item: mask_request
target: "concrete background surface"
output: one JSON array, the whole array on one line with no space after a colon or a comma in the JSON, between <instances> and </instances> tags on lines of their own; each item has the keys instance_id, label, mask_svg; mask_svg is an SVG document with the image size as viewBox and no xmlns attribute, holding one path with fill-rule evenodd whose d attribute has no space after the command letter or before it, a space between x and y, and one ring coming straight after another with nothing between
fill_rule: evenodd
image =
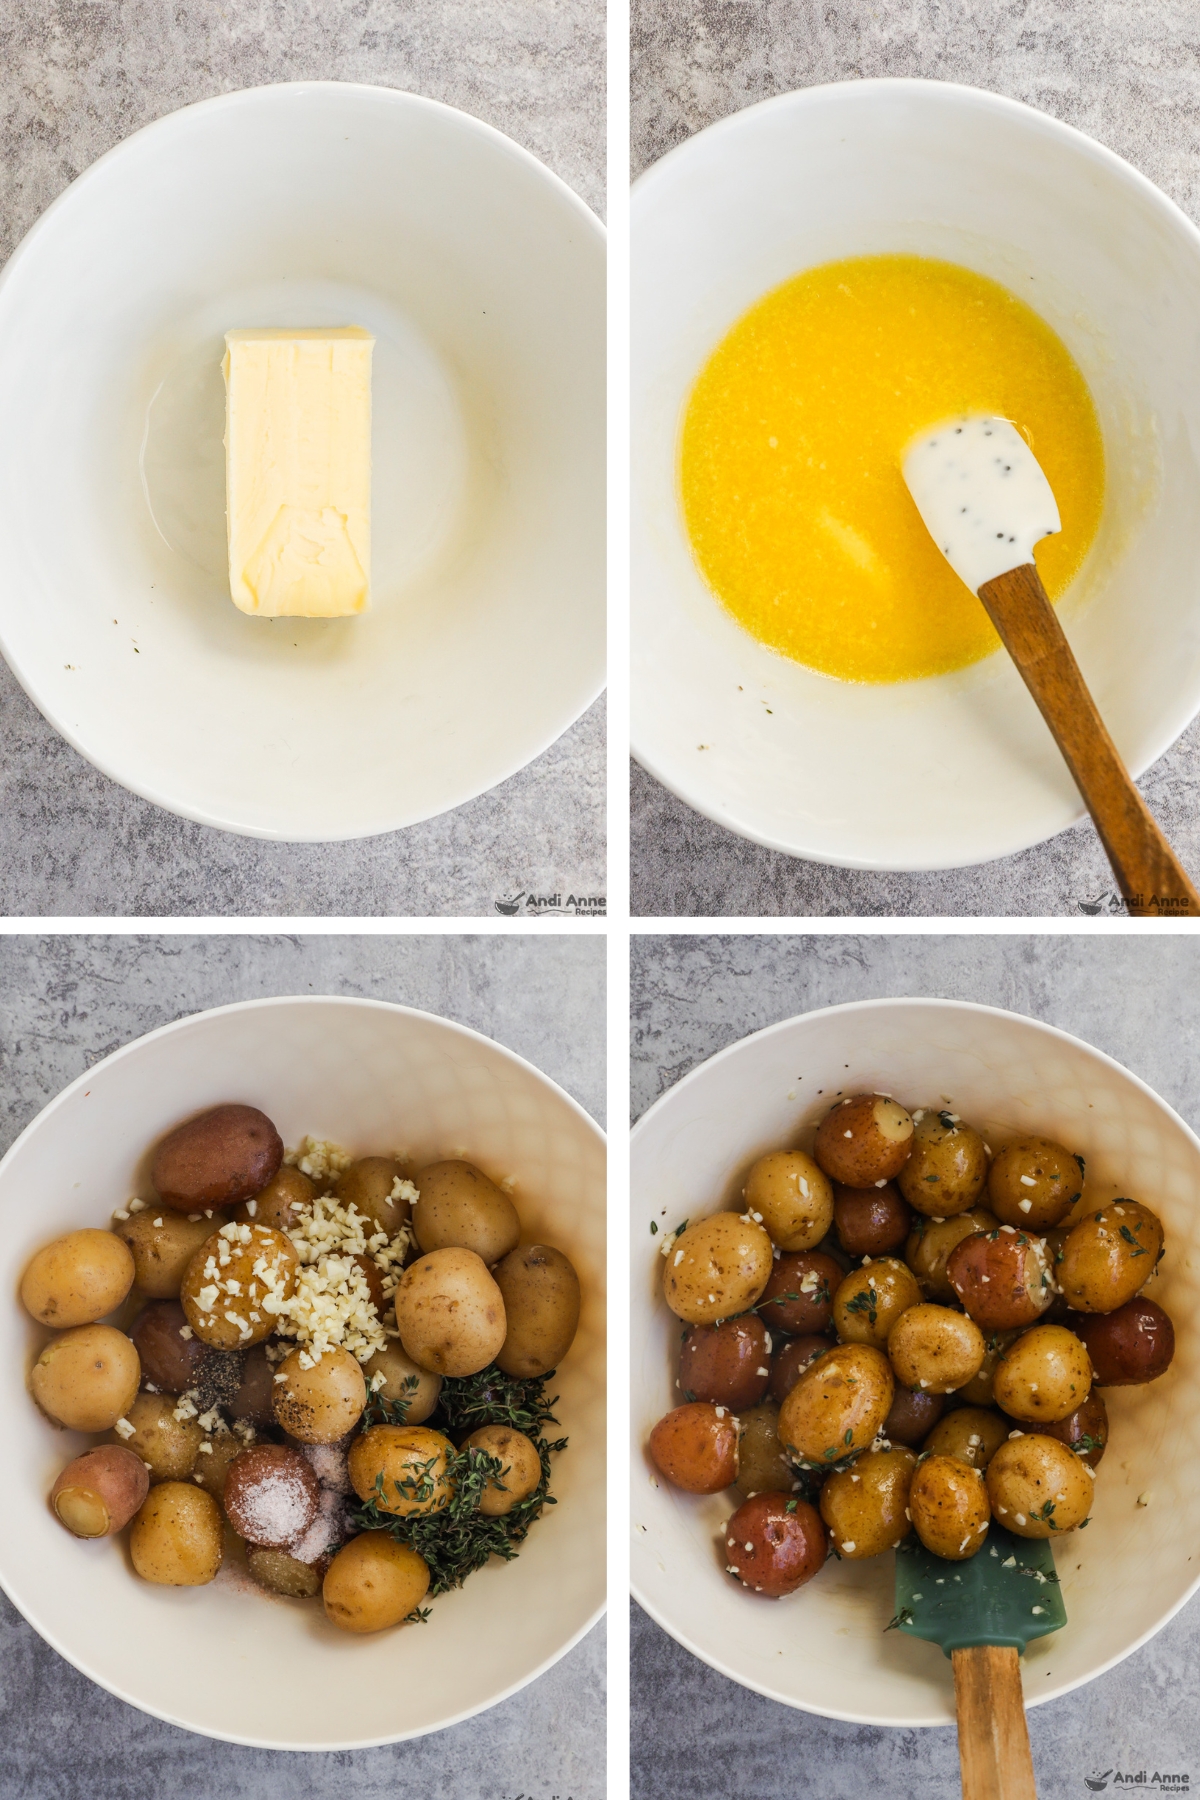
<instances>
[{"instance_id":1,"label":"concrete background surface","mask_svg":"<svg viewBox=\"0 0 1200 1800\"><path fill-rule=\"evenodd\" d=\"M632 160L635 175L696 131L755 102L800 87L864 77L922 77L971 84L1024 101L1092 135L1135 165L1192 216L1200 220L1200 14L1189 0L812 0L632 0ZM1114 881L1090 821L1024 853L969 870L914 874L855 872L801 861L749 844L691 810L635 765L632 792L632 910L635 915L1056 916L1080 913L1082 903L1109 909ZM1200 722L1147 773L1140 788L1186 867L1200 871Z\"/></svg>"},{"instance_id":2,"label":"concrete background surface","mask_svg":"<svg viewBox=\"0 0 1200 1800\"><path fill-rule=\"evenodd\" d=\"M632 948L632 1099L635 1118L700 1061L765 1025L820 1007L867 998L925 995L977 1001L1033 1016L1079 1036L1129 1067L1196 1128L1200 1123L1200 1030L1190 998L1200 977L1200 938L1171 934L1153 941L1145 937L947 936L634 937ZM867 1794L886 1800L956 1800L961 1793L955 1731L875 1729L813 1717L750 1693L693 1657L634 1607L632 1674L633 1800L860 1800ZM1112 1775L1145 1773L1145 1791L1156 1792L1154 1772L1200 1774L1200 1602L1193 1600L1151 1641L1105 1676L1028 1715L1040 1800L1086 1798L1085 1776Z\"/></svg>"},{"instance_id":3,"label":"concrete background surface","mask_svg":"<svg viewBox=\"0 0 1200 1800\"><path fill-rule=\"evenodd\" d=\"M177 1017L219 1004L280 994L337 993L403 1002L460 1021L517 1051L549 1074L603 1124L605 1083L605 951L599 938L560 937L540 943L525 937L0 937L0 1152L69 1081L115 1048ZM391 1800L602 1800L605 1793L604 1630L599 1625L553 1669L509 1700L459 1726L400 1746L326 1755L273 1753L213 1742L148 1717L92 1684L57 1655L0 1594L0 1800L129 1800L155 1792L228 1800Z\"/></svg>"}]
</instances>

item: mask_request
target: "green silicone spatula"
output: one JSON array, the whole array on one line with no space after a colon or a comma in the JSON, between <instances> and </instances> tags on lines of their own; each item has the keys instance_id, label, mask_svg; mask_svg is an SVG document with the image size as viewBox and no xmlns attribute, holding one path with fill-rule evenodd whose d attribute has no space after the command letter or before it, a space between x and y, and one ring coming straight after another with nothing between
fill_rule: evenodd
<instances>
[{"instance_id":1,"label":"green silicone spatula","mask_svg":"<svg viewBox=\"0 0 1200 1800\"><path fill-rule=\"evenodd\" d=\"M1037 1800L1018 1660L1030 1640L1059 1630L1067 1621L1050 1542L1018 1539L993 1521L982 1549L968 1561L950 1562L931 1553L913 1536L896 1550L896 1621L901 1631L938 1645L951 1660L954 1675L963 1800Z\"/></svg>"}]
</instances>

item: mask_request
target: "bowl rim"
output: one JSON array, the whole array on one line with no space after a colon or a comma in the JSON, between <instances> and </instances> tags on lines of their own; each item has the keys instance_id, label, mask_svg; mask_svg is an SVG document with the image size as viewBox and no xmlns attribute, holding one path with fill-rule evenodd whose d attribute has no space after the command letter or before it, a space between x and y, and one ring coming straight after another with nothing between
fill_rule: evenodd
<instances>
[{"instance_id":1,"label":"bowl rim","mask_svg":"<svg viewBox=\"0 0 1200 1800\"><path fill-rule=\"evenodd\" d=\"M927 78L878 76L846 79L793 89L752 103L698 131L651 163L631 186L630 229L635 230L638 208L645 205L662 179L671 180L699 140L732 134L754 115L835 104L851 92L867 99L904 92L919 101L949 98L1010 119L1019 126L1084 155L1111 176L1126 183L1144 204L1153 208L1200 253L1200 229L1168 194L1122 156L1085 132L1028 103L994 91L964 83ZM808 848L734 820L729 810L712 799L698 799L681 775L667 776L651 752L637 746L631 724L631 749L634 759L675 798L715 824L741 838L797 860L864 872L921 873L982 866L1053 840L1090 816L1080 798L1076 811L1048 837L1032 837L1015 830L986 857L965 864L952 853L920 860L834 856L823 849ZM1150 750L1128 765L1136 781L1165 754L1200 714L1200 682L1192 706L1178 708L1174 718L1159 722L1149 738ZM793 660L773 651L788 665ZM902 685L918 689L919 681Z\"/></svg>"},{"instance_id":2,"label":"bowl rim","mask_svg":"<svg viewBox=\"0 0 1200 1800\"><path fill-rule=\"evenodd\" d=\"M658 1097L637 1122L630 1133L630 1166L632 1175L636 1141L645 1128L680 1091L749 1044L786 1031L807 1020L842 1014L865 1013L914 1006L933 1012L949 1010L1016 1021L1084 1053L1116 1073L1151 1101L1200 1153L1200 1135L1140 1077L1110 1055L1064 1029L1015 1010L981 1003L926 995L898 995L843 1002L792 1015L739 1038L700 1063ZM751 1681L724 1662L718 1649L703 1648L672 1624L663 1610L645 1596L631 1570L631 1592L640 1607L681 1646L710 1667L738 1685L792 1709L845 1722L894 1729L943 1729L948 1721L880 1719L867 1711L809 1705L762 1683ZM1085 1676L1057 1684L1049 1691L1025 1695L1026 1710L1055 1701L1103 1676L1149 1642L1200 1591L1200 1569L1186 1590L1136 1639ZM631 1475L638 1453L635 1445L631 1459Z\"/></svg>"},{"instance_id":3,"label":"bowl rim","mask_svg":"<svg viewBox=\"0 0 1200 1800\"><path fill-rule=\"evenodd\" d=\"M263 104L289 104L312 95L324 97L351 95L449 119L504 158L538 175L560 202L564 202L589 239L603 250L607 240L606 226L592 208L551 168L505 132L462 109L407 90L373 83L331 80L297 80L257 85L208 96L163 114L120 139L76 176L35 219L0 271L0 315L9 289L43 239L43 227L61 210L78 201L80 191L136 144L141 148L152 134L166 135L184 116ZM579 708L539 738L532 753L508 759L487 781L445 807L430 811L419 806L393 822L373 822L332 837L320 832L303 833L230 820L209 807L170 799L149 780L132 780L112 766L114 758L88 746L74 726L39 692L40 682L33 669L25 667L5 638L3 612L0 608L0 653L26 696L54 731L101 774L140 798L180 818L242 837L282 843L323 843L355 841L389 834L445 815L490 792L531 764L573 727L605 690L607 677L603 656Z\"/></svg>"},{"instance_id":4,"label":"bowl rim","mask_svg":"<svg viewBox=\"0 0 1200 1800\"><path fill-rule=\"evenodd\" d=\"M471 1044L482 1046L550 1089L596 1138L602 1150L607 1150L607 1137L602 1127L565 1089L521 1055L482 1032L444 1016L401 1003L351 995L327 994L264 996L199 1010L135 1037L89 1066L48 1101L21 1131L0 1160L0 1182L25 1141L101 1071L126 1058L146 1044L183 1031L213 1017L301 1005L342 1006L399 1014L443 1027ZM351 1738L338 1743L282 1744L270 1738L213 1731L185 1722L143 1702L117 1682L103 1677L37 1621L8 1589L0 1568L0 1588L20 1615L56 1653L92 1682L126 1704L173 1727L206 1738L253 1748L302 1754L333 1754L406 1742L456 1726L491 1709L542 1676L579 1643L607 1612L604 1597L584 1622L533 1670L495 1692L489 1699L414 1730L380 1737Z\"/></svg>"}]
</instances>

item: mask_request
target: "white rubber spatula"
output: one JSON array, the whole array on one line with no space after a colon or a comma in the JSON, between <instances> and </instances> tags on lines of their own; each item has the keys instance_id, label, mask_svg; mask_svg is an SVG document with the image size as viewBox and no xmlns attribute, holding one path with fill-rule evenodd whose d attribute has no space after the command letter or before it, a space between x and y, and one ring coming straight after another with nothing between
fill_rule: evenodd
<instances>
[{"instance_id":1,"label":"white rubber spatula","mask_svg":"<svg viewBox=\"0 0 1200 1800\"><path fill-rule=\"evenodd\" d=\"M1129 912L1139 916L1200 915L1200 898L1145 805L1098 713L1034 564L1034 545L1061 528L1057 505L1047 479L1025 439L1008 419L984 415L958 418L926 430L908 447L903 459L903 475L924 524L954 570L981 601L1049 727L1093 819Z\"/></svg>"}]
</instances>

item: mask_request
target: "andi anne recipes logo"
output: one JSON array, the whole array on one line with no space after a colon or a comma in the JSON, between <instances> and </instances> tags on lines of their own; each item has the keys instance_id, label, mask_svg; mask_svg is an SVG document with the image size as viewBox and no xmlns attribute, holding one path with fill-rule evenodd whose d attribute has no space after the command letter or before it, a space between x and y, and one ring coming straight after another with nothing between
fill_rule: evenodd
<instances>
[{"instance_id":1,"label":"andi anne recipes logo","mask_svg":"<svg viewBox=\"0 0 1200 1800\"><path fill-rule=\"evenodd\" d=\"M501 895L494 900L494 908L498 914L508 917L535 917L550 916L573 917L606 917L606 896L557 892L542 894L523 890Z\"/></svg>"},{"instance_id":2,"label":"andi anne recipes logo","mask_svg":"<svg viewBox=\"0 0 1200 1800\"><path fill-rule=\"evenodd\" d=\"M1114 1768L1103 1771L1094 1771L1084 1778L1085 1788L1096 1793L1119 1788L1123 1791L1133 1788L1144 1790L1153 1795L1164 1794L1187 1795L1192 1792L1189 1774L1143 1770L1135 1772L1124 1772Z\"/></svg>"}]
</instances>

